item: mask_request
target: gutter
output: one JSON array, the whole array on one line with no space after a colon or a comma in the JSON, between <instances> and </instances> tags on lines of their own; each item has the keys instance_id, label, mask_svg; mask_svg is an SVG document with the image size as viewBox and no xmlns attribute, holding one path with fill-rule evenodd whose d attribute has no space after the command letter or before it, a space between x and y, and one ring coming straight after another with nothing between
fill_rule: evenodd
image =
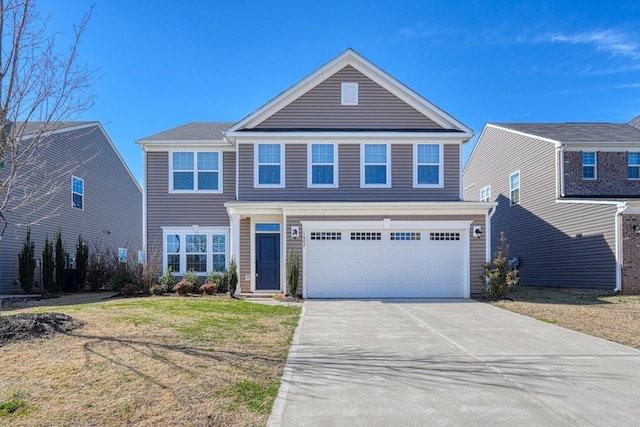
<instances>
[{"instance_id":1,"label":"gutter","mask_svg":"<svg viewBox=\"0 0 640 427\"><path fill-rule=\"evenodd\" d=\"M559 158L560 182L559 195L558 193L558 189L556 189L556 198L565 197L565 191L564 168L564 152L567 146L563 144L558 147Z\"/></svg>"},{"instance_id":2,"label":"gutter","mask_svg":"<svg viewBox=\"0 0 640 427\"><path fill-rule=\"evenodd\" d=\"M497 205L496 205L486 212L485 217L485 223L486 237L485 246L486 258L486 262L490 261L492 256L491 249L491 220L497 209Z\"/></svg>"},{"instance_id":3,"label":"gutter","mask_svg":"<svg viewBox=\"0 0 640 427\"><path fill-rule=\"evenodd\" d=\"M616 276L616 285L613 292L620 292L622 287L621 278L621 268L622 270L621 261L622 243L620 238L621 224L620 216L628 207L627 202L621 202L621 204L617 206L617 211L615 215L615 246Z\"/></svg>"}]
</instances>

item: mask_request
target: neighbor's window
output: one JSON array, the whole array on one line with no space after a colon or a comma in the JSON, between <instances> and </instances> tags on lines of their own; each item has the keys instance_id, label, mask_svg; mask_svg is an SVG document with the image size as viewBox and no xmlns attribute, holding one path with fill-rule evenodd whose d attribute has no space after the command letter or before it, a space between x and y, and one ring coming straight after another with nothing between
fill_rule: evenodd
<instances>
[{"instance_id":1,"label":"neighbor's window","mask_svg":"<svg viewBox=\"0 0 640 427\"><path fill-rule=\"evenodd\" d=\"M220 152L171 152L171 179L170 190L173 192L191 192L195 191L212 192L216 192L220 191Z\"/></svg>"},{"instance_id":2,"label":"neighbor's window","mask_svg":"<svg viewBox=\"0 0 640 427\"><path fill-rule=\"evenodd\" d=\"M510 175L510 203L511 205L520 203L520 173L519 171Z\"/></svg>"},{"instance_id":3,"label":"neighbor's window","mask_svg":"<svg viewBox=\"0 0 640 427\"><path fill-rule=\"evenodd\" d=\"M337 186L337 174L335 144L310 144L308 155L308 187L333 187Z\"/></svg>"},{"instance_id":4,"label":"neighbor's window","mask_svg":"<svg viewBox=\"0 0 640 427\"><path fill-rule=\"evenodd\" d=\"M640 179L640 153L628 153L628 179Z\"/></svg>"},{"instance_id":5,"label":"neighbor's window","mask_svg":"<svg viewBox=\"0 0 640 427\"><path fill-rule=\"evenodd\" d=\"M582 152L582 179L596 179L596 152Z\"/></svg>"},{"instance_id":6,"label":"neighbor's window","mask_svg":"<svg viewBox=\"0 0 640 427\"><path fill-rule=\"evenodd\" d=\"M363 144L361 151L361 187L391 187L390 166L390 144Z\"/></svg>"},{"instance_id":7,"label":"neighbor's window","mask_svg":"<svg viewBox=\"0 0 640 427\"><path fill-rule=\"evenodd\" d=\"M416 144L414 150L414 187L434 187L442 185L441 148L443 147L439 144Z\"/></svg>"},{"instance_id":8,"label":"neighbor's window","mask_svg":"<svg viewBox=\"0 0 640 427\"><path fill-rule=\"evenodd\" d=\"M482 188L480 194L480 201L485 202L487 202L491 201L491 187L489 186Z\"/></svg>"},{"instance_id":9,"label":"neighbor's window","mask_svg":"<svg viewBox=\"0 0 640 427\"><path fill-rule=\"evenodd\" d=\"M201 226L197 233L192 232L192 228L165 230L164 265L165 269L170 267L173 273L182 274L189 270L193 270L197 273L204 274L214 270L218 272L224 272L227 266L228 232L216 229L203 230Z\"/></svg>"},{"instance_id":10,"label":"neighbor's window","mask_svg":"<svg viewBox=\"0 0 640 427\"><path fill-rule=\"evenodd\" d=\"M282 163L283 154L282 152L283 144L256 144L256 177L255 182L256 186L280 187L284 187L284 177Z\"/></svg>"},{"instance_id":11,"label":"neighbor's window","mask_svg":"<svg viewBox=\"0 0 640 427\"><path fill-rule=\"evenodd\" d=\"M124 263L128 262L127 261L127 258L128 252L126 248L119 248L118 250L118 254L119 262Z\"/></svg>"},{"instance_id":12,"label":"neighbor's window","mask_svg":"<svg viewBox=\"0 0 640 427\"><path fill-rule=\"evenodd\" d=\"M80 178L72 176L72 205L74 208L78 208L82 210L84 207L84 180Z\"/></svg>"}]
</instances>

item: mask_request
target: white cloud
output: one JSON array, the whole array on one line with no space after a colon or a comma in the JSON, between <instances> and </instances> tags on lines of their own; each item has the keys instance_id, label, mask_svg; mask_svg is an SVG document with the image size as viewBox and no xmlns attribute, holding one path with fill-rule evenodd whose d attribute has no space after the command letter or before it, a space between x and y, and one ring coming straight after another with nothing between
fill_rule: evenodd
<instances>
[{"instance_id":1,"label":"white cloud","mask_svg":"<svg viewBox=\"0 0 640 427\"><path fill-rule=\"evenodd\" d=\"M551 33L537 38L535 41L540 42L545 42L571 44L593 45L597 50L607 52L614 56L626 57L636 60L640 60L640 43L633 34L626 33L616 30L594 30L590 31L573 33Z\"/></svg>"}]
</instances>

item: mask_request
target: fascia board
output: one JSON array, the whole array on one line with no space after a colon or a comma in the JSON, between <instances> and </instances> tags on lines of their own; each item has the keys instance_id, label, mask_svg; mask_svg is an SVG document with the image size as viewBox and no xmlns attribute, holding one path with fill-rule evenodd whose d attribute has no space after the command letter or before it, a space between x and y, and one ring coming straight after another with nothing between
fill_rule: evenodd
<instances>
[{"instance_id":1,"label":"fascia board","mask_svg":"<svg viewBox=\"0 0 640 427\"><path fill-rule=\"evenodd\" d=\"M342 140L364 140L383 139L387 140L391 139L398 140L451 140L452 143L464 143L464 141L472 136L472 134L453 132L434 133L412 132L409 133L403 132L305 132L244 132L235 132L227 137L234 138L237 143L243 143L250 139L253 141L260 140L290 140L311 139L316 140L340 138ZM395 141L388 141L392 143Z\"/></svg>"},{"instance_id":2,"label":"fascia board","mask_svg":"<svg viewBox=\"0 0 640 427\"><path fill-rule=\"evenodd\" d=\"M551 143L558 147L562 146L562 142L554 139L543 137L538 135L520 131L506 127L500 126L493 124L487 123L485 128L490 127L498 129L519 135L532 138L537 139L541 141Z\"/></svg>"}]
</instances>

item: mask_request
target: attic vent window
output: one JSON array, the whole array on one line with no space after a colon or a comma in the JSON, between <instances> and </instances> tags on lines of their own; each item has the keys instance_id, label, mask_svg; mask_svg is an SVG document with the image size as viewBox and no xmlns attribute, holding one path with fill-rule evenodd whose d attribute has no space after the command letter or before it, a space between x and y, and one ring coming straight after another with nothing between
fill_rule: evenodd
<instances>
[{"instance_id":1,"label":"attic vent window","mask_svg":"<svg viewBox=\"0 0 640 427\"><path fill-rule=\"evenodd\" d=\"M341 85L341 105L358 105L358 83L344 82Z\"/></svg>"}]
</instances>

